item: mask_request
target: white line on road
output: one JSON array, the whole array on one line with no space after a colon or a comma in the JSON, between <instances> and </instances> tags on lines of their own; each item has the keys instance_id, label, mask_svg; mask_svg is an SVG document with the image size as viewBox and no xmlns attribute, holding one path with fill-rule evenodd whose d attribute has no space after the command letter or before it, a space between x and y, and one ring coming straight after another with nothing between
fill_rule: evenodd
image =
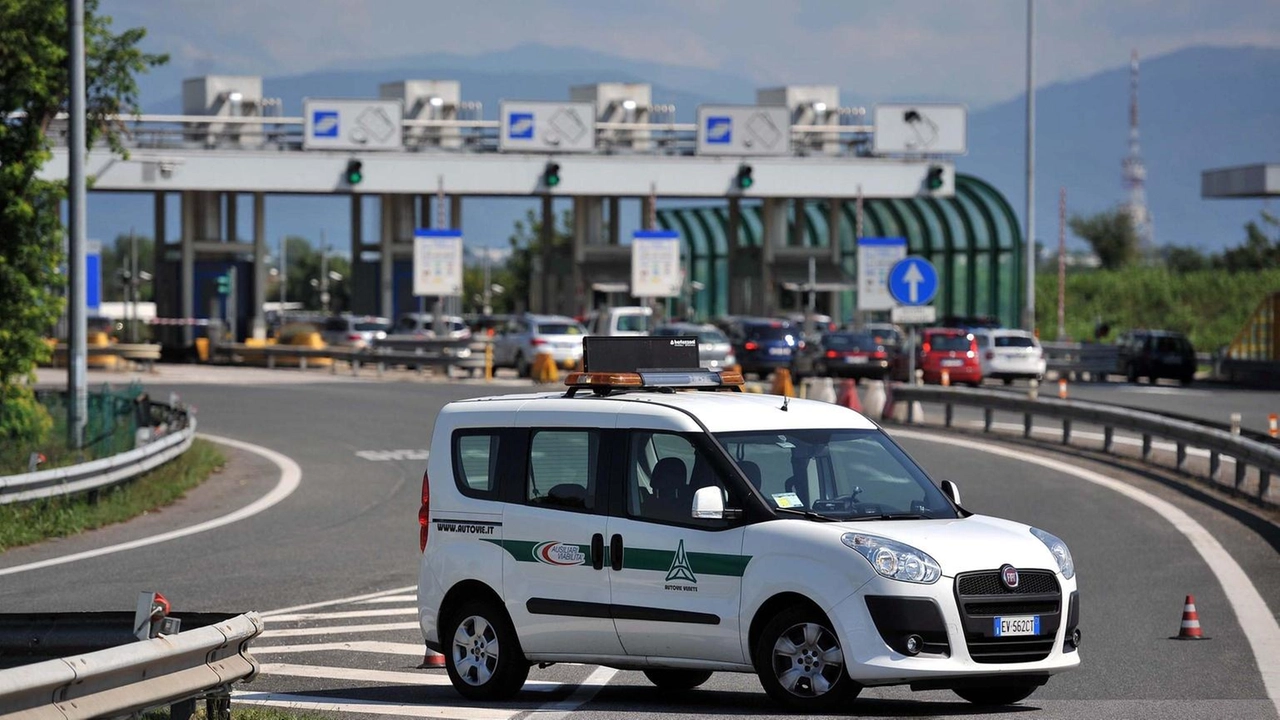
<instances>
[{"instance_id":1,"label":"white line on road","mask_svg":"<svg viewBox=\"0 0 1280 720\"><path fill-rule=\"evenodd\" d=\"M267 675L367 682L440 687L451 686L451 681L446 674L439 672L418 672L420 673L323 666L317 666L281 663L266 663L261 666L260 674ZM521 689L524 691L553 691L566 686L564 683L548 681L528 680Z\"/></svg>"},{"instance_id":2,"label":"white line on road","mask_svg":"<svg viewBox=\"0 0 1280 720\"><path fill-rule=\"evenodd\" d=\"M416 616L419 612L416 607L407 607L405 608L391 608L372 610L346 611L325 613L298 613L275 615L271 616L272 622L329 620L359 618L399 616Z\"/></svg>"},{"instance_id":3,"label":"white line on road","mask_svg":"<svg viewBox=\"0 0 1280 720\"><path fill-rule=\"evenodd\" d=\"M377 597L352 603L358 605L384 603L397 603L401 602L408 603L417 603L416 595L392 595L390 596Z\"/></svg>"},{"instance_id":4,"label":"white line on road","mask_svg":"<svg viewBox=\"0 0 1280 720\"><path fill-rule=\"evenodd\" d=\"M1153 510L1172 525L1188 539L1219 581L1252 649L1258 669L1269 697L1280 713L1280 625L1244 570L1210 532L1179 508L1165 500L1118 480L1056 460L1032 455L1021 449L1009 449L991 444L906 430L894 430L894 436L952 445L1039 465L1115 491Z\"/></svg>"},{"instance_id":5,"label":"white line on road","mask_svg":"<svg viewBox=\"0 0 1280 720\"><path fill-rule=\"evenodd\" d=\"M124 543L31 563L0 569L0 576L9 575L73 562L140 548L208 531L251 517L268 509L285 499L297 489L301 481L301 470L295 461L285 455L261 446L215 435L199 433L199 437L260 455L274 463L280 469L280 479L271 491L254 502L238 510L215 519L180 529Z\"/></svg>"},{"instance_id":6,"label":"white line on road","mask_svg":"<svg viewBox=\"0 0 1280 720\"><path fill-rule=\"evenodd\" d=\"M378 632L385 631L415 629L419 628L419 622L403 622L399 623L368 624L309 628L297 628L274 630L266 630L258 636L264 639L282 637L298 637L337 634Z\"/></svg>"},{"instance_id":7,"label":"white line on road","mask_svg":"<svg viewBox=\"0 0 1280 720\"><path fill-rule=\"evenodd\" d=\"M299 695L279 693L232 691L233 704L246 704L277 707L289 709L322 712L343 712L423 718L437 718L453 720L506 720L525 711L521 709L509 710L495 710L467 707L415 705L375 701L350 700L338 701L329 697Z\"/></svg>"},{"instance_id":8,"label":"white line on road","mask_svg":"<svg viewBox=\"0 0 1280 720\"><path fill-rule=\"evenodd\" d=\"M261 613L261 617L271 617L279 615L318 608L367 601L416 590L416 586L408 586L398 588L336 599L316 602L283 608Z\"/></svg>"},{"instance_id":9,"label":"white line on road","mask_svg":"<svg viewBox=\"0 0 1280 720\"><path fill-rule=\"evenodd\" d=\"M578 687L569 697L562 701L548 704L533 710L526 717L541 720L561 720L582 705L590 701L613 677L618 672L615 668L599 667L585 680Z\"/></svg>"},{"instance_id":10,"label":"white line on road","mask_svg":"<svg viewBox=\"0 0 1280 720\"><path fill-rule=\"evenodd\" d=\"M251 650L253 655L304 653L309 652L343 651L400 655L420 658L424 656L425 647L421 644L369 641L361 641L318 643L299 645L259 645L256 641Z\"/></svg>"}]
</instances>

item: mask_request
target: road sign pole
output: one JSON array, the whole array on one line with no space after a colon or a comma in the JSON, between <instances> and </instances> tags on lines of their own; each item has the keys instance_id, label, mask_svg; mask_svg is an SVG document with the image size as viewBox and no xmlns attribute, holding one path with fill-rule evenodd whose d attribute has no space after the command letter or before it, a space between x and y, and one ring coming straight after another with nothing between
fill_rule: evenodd
<instances>
[{"instance_id":1,"label":"road sign pole","mask_svg":"<svg viewBox=\"0 0 1280 720\"><path fill-rule=\"evenodd\" d=\"M87 414L87 337L86 305L87 283L86 250L86 186L84 168L86 148L86 128L85 107L86 101L84 15L84 0L67 0L67 15L70 45L68 62L70 71L68 196L68 299L67 322L68 360L68 443L74 450L83 447Z\"/></svg>"}]
</instances>

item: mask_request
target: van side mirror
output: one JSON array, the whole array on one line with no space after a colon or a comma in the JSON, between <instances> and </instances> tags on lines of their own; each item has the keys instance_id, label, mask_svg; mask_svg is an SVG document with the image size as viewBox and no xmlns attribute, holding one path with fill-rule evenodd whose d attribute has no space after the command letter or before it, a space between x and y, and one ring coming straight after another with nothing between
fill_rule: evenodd
<instances>
[{"instance_id":1,"label":"van side mirror","mask_svg":"<svg viewBox=\"0 0 1280 720\"><path fill-rule=\"evenodd\" d=\"M940 483L942 492L957 506L961 506L960 492L957 485L952 481L948 480L944 480Z\"/></svg>"},{"instance_id":2,"label":"van side mirror","mask_svg":"<svg viewBox=\"0 0 1280 720\"><path fill-rule=\"evenodd\" d=\"M699 519L723 519L725 515L724 500L721 488L713 486L699 488L694 494L692 506L692 517Z\"/></svg>"}]
</instances>

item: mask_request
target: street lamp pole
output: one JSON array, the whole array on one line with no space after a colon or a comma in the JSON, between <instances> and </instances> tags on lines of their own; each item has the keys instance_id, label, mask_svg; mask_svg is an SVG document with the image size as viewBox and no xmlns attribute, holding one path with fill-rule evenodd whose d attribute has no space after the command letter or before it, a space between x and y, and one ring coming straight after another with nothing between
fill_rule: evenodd
<instances>
[{"instance_id":1,"label":"street lamp pole","mask_svg":"<svg viewBox=\"0 0 1280 720\"><path fill-rule=\"evenodd\" d=\"M1022 327L1029 332L1035 332L1035 315L1036 250L1034 234L1035 222L1035 186L1034 182L1035 158L1035 96L1034 87L1035 69L1034 0L1027 0L1026 122L1026 201L1024 238L1026 247L1026 294Z\"/></svg>"}]
</instances>

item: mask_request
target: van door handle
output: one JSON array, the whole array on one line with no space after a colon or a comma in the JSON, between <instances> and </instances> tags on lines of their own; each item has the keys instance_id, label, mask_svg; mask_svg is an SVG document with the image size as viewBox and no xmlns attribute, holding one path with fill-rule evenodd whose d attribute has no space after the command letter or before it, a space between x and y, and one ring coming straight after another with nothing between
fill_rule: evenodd
<instances>
[{"instance_id":1,"label":"van door handle","mask_svg":"<svg viewBox=\"0 0 1280 720\"><path fill-rule=\"evenodd\" d=\"M610 545L611 567L613 571L621 571L623 568L623 540L621 534L614 534L611 539Z\"/></svg>"},{"instance_id":2,"label":"van door handle","mask_svg":"<svg viewBox=\"0 0 1280 720\"><path fill-rule=\"evenodd\" d=\"M597 570L603 569L604 559L604 538L603 534L597 533L592 536L591 543L591 555L593 568Z\"/></svg>"}]
</instances>

